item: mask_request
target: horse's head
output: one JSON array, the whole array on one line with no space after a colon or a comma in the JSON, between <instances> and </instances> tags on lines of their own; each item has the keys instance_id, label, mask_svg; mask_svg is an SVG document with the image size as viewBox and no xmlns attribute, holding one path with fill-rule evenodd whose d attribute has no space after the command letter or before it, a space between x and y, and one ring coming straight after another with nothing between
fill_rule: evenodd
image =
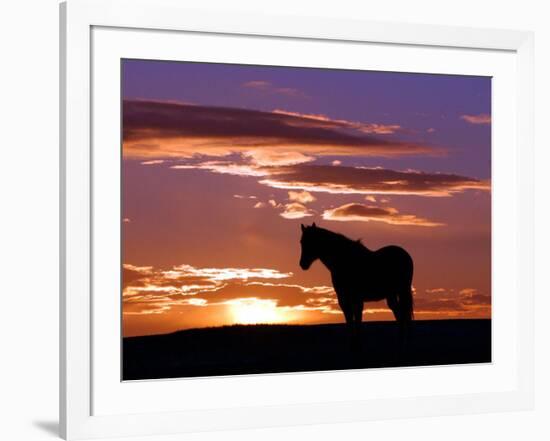
<instances>
[{"instance_id":1,"label":"horse's head","mask_svg":"<svg viewBox=\"0 0 550 441\"><path fill-rule=\"evenodd\" d=\"M301 244L301 250L300 267L304 270L308 270L311 265L315 260L319 258L318 247L318 238L317 236L318 230L314 222L311 226L307 226L301 225L302 235L300 242Z\"/></svg>"}]
</instances>

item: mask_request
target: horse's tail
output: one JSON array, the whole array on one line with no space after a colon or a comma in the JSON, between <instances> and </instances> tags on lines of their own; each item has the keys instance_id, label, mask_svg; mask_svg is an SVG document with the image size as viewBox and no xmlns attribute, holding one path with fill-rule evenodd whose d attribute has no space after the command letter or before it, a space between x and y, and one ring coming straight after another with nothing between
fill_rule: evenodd
<instances>
[{"instance_id":1,"label":"horse's tail","mask_svg":"<svg viewBox=\"0 0 550 441\"><path fill-rule=\"evenodd\" d=\"M399 292L398 304L400 316L403 320L409 322L414 319L414 301L412 293L412 288L410 285L406 290Z\"/></svg>"}]
</instances>

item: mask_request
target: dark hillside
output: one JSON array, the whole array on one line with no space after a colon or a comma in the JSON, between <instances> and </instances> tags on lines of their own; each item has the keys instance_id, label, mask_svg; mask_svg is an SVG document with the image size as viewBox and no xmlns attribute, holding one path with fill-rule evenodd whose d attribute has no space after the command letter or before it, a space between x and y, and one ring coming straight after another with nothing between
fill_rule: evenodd
<instances>
[{"instance_id":1,"label":"dark hillside","mask_svg":"<svg viewBox=\"0 0 550 441\"><path fill-rule=\"evenodd\" d=\"M213 328L191 329L163 335L125 338L123 342L123 380L289 372L448 364L481 363L491 361L491 320L433 320L435 321L415 321L411 342L405 351L399 351L397 327L396 322L376 322L364 323L362 329L362 347L359 354L351 352L347 331L343 324L313 325L241 325Z\"/></svg>"}]
</instances>

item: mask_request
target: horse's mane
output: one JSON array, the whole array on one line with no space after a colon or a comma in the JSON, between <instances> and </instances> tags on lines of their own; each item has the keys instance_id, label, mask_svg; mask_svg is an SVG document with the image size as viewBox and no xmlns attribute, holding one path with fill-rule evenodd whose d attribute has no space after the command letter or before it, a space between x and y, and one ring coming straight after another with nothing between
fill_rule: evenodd
<instances>
[{"instance_id":1,"label":"horse's mane","mask_svg":"<svg viewBox=\"0 0 550 441\"><path fill-rule=\"evenodd\" d=\"M320 227L316 227L318 231L327 237L330 237L332 240L341 242L343 246L344 245L348 246L356 251L364 251L366 252L371 251L362 243L362 239L353 240L342 234L331 231Z\"/></svg>"}]
</instances>

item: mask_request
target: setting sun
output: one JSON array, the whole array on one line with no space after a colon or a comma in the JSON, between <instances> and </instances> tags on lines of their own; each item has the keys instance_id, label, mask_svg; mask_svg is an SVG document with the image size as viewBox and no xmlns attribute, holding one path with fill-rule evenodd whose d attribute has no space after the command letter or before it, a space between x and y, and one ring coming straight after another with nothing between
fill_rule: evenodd
<instances>
[{"instance_id":1,"label":"setting sun","mask_svg":"<svg viewBox=\"0 0 550 441\"><path fill-rule=\"evenodd\" d=\"M276 305L276 301L256 298L247 298L245 299L236 299L230 302L231 312L235 323L240 324L257 324L278 323L285 322L286 318L283 312L278 309Z\"/></svg>"}]
</instances>

